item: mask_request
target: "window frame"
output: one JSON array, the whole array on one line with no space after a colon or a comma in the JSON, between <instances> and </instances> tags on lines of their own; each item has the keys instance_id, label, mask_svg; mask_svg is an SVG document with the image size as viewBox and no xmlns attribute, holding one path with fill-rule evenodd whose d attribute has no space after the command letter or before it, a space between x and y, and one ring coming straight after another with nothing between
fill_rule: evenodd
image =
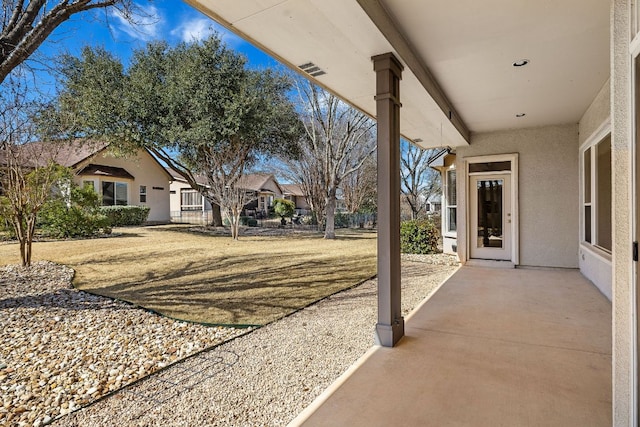
<instances>
[{"instance_id":1,"label":"window frame","mask_svg":"<svg viewBox=\"0 0 640 427\"><path fill-rule=\"evenodd\" d=\"M180 188L180 212L189 212L204 211L204 201L202 195L196 190L192 188ZM186 196L193 197L200 202L196 204L183 204L185 194Z\"/></svg>"},{"instance_id":2,"label":"window frame","mask_svg":"<svg viewBox=\"0 0 640 427\"><path fill-rule=\"evenodd\" d=\"M147 186L145 185L140 185L139 188L139 202L142 203L147 203Z\"/></svg>"},{"instance_id":3,"label":"window frame","mask_svg":"<svg viewBox=\"0 0 640 427\"><path fill-rule=\"evenodd\" d=\"M129 191L130 183L125 181L109 180L100 180L100 190L101 202L102 206L130 206L130 198ZM113 204L104 204L104 184L109 183L113 184ZM120 193L117 188L124 185L125 189L124 193L125 199L125 204L119 204L118 202Z\"/></svg>"},{"instance_id":4,"label":"window frame","mask_svg":"<svg viewBox=\"0 0 640 427\"><path fill-rule=\"evenodd\" d=\"M457 217L457 190L458 174L454 164L445 170L444 176L445 186L444 199L445 206L444 211L445 215L444 222L445 226L444 230L444 236L449 237L457 237L457 226L458 222ZM450 173L453 173L455 176L454 184L455 188L453 189L456 199L456 203L452 204L449 196L450 192ZM450 211L455 209L456 221L456 229L451 231L450 216Z\"/></svg>"},{"instance_id":5,"label":"window frame","mask_svg":"<svg viewBox=\"0 0 640 427\"><path fill-rule=\"evenodd\" d=\"M581 246L588 248L610 260L611 258L612 250L599 244L602 240L599 236L599 198L598 187L599 179L598 146L608 138L611 145L611 128L610 119L607 119L581 146L579 150L580 192L580 242ZM589 176L586 176L586 159L589 159ZM610 164L610 172L613 172ZM589 210L589 216L586 215ZM613 239L610 236L609 241Z\"/></svg>"}]
</instances>

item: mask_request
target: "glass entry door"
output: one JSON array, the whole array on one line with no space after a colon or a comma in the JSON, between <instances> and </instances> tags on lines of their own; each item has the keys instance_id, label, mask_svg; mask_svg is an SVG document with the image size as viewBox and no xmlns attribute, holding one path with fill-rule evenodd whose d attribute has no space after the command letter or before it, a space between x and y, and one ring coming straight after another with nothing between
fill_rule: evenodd
<instances>
[{"instance_id":1,"label":"glass entry door","mask_svg":"<svg viewBox=\"0 0 640 427\"><path fill-rule=\"evenodd\" d=\"M512 211L510 197L510 174L484 175L471 175L470 180L470 243L470 258L498 260L511 260L511 217Z\"/></svg>"}]
</instances>

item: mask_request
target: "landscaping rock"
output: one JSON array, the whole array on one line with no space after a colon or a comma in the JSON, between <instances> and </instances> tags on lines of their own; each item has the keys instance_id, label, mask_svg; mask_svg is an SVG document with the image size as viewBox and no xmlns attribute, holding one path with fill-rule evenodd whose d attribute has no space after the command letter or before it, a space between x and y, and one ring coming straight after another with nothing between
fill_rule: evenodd
<instances>
[{"instance_id":1,"label":"landscaping rock","mask_svg":"<svg viewBox=\"0 0 640 427\"><path fill-rule=\"evenodd\" d=\"M246 332L246 330L223 327L209 327L172 320L122 302L72 289L71 283L74 273L72 269L49 262L38 262L28 269L12 265L0 268L0 393L0 425L45 425L58 416L72 412L102 396L187 356Z\"/></svg>"}]
</instances>

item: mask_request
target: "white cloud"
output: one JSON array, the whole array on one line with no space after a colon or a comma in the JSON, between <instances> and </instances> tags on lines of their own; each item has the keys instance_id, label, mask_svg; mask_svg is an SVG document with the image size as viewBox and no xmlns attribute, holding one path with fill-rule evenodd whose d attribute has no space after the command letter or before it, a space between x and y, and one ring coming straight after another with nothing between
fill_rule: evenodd
<instances>
[{"instance_id":1,"label":"white cloud","mask_svg":"<svg viewBox=\"0 0 640 427\"><path fill-rule=\"evenodd\" d=\"M111 17L115 19L115 25L112 25L113 29L126 34L132 38L147 41L159 39L162 35L162 28L164 24L164 18L158 9L152 5L147 5L144 7L134 11L131 17L127 19L121 12L115 10L111 13Z\"/></svg>"},{"instance_id":2,"label":"white cloud","mask_svg":"<svg viewBox=\"0 0 640 427\"><path fill-rule=\"evenodd\" d=\"M171 31L171 35L177 37L184 42L188 42L199 41L205 39L214 33L217 32L222 41L231 47L236 47L242 43L245 43L243 39L206 17L193 17L184 19Z\"/></svg>"}]
</instances>

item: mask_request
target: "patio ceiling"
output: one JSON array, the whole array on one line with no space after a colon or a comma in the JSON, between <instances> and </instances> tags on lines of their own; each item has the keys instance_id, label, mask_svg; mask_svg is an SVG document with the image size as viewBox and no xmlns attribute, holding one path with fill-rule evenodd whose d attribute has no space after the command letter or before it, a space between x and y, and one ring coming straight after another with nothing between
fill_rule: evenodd
<instances>
[{"instance_id":1,"label":"patio ceiling","mask_svg":"<svg viewBox=\"0 0 640 427\"><path fill-rule=\"evenodd\" d=\"M469 140L469 133L577 122L609 76L609 2L605 0L461 0L454 2L429 0L186 0L215 20L293 68L313 62L324 73L311 78L371 116L375 115L375 83L371 56L393 51L405 66L401 91L401 133L423 147L466 145ZM528 59L529 65L514 68L513 62Z\"/></svg>"}]
</instances>

